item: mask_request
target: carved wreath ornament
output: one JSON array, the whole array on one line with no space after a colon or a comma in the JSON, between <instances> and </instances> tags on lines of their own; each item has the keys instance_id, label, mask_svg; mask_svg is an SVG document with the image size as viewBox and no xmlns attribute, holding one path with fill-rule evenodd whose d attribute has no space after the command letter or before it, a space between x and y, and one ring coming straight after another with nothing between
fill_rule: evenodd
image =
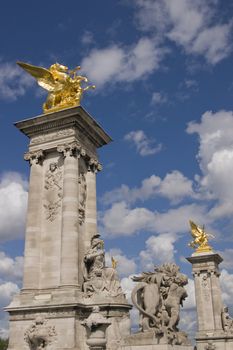
<instances>
[{"instance_id":1,"label":"carved wreath ornament","mask_svg":"<svg viewBox=\"0 0 233 350\"><path fill-rule=\"evenodd\" d=\"M46 320L42 317L37 317L36 319L31 326L27 329L25 333L24 338L26 342L29 346L30 350L38 350L47 349L47 346L57 339L56 338L57 334L54 326L49 326L48 324L48 320Z\"/></svg>"}]
</instances>

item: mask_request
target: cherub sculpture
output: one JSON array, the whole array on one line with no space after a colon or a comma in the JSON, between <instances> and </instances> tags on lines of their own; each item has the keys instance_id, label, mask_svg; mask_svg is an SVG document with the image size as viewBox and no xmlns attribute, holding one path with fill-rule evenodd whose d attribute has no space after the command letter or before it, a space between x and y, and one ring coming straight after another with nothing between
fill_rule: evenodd
<instances>
[{"instance_id":1,"label":"cherub sculpture","mask_svg":"<svg viewBox=\"0 0 233 350\"><path fill-rule=\"evenodd\" d=\"M43 109L44 113L55 111L65 108L79 106L82 98L83 92L89 89L93 89L96 87L94 85L82 87L83 82L87 84L88 80L85 76L77 75L77 71L82 67L78 66L74 70L70 70L65 66L58 63L51 65L48 69L41 67L22 62L17 62L17 64L36 79L39 86L43 88L48 91L47 101L43 105Z\"/></svg>"},{"instance_id":2,"label":"cherub sculpture","mask_svg":"<svg viewBox=\"0 0 233 350\"><path fill-rule=\"evenodd\" d=\"M205 232L204 225L202 228L190 220L189 222L190 224L192 237L195 239L189 243L189 246L197 250L195 251L198 252L208 252L212 251L212 248L209 246L208 241L209 237L214 237L214 236Z\"/></svg>"}]
</instances>

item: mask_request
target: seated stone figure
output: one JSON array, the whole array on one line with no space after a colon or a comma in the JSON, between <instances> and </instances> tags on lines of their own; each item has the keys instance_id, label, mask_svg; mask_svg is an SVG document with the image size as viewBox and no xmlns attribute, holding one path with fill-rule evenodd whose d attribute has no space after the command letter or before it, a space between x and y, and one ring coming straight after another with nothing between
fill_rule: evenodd
<instances>
[{"instance_id":1,"label":"seated stone figure","mask_svg":"<svg viewBox=\"0 0 233 350\"><path fill-rule=\"evenodd\" d=\"M106 267L105 262L105 258L104 243L99 234L97 234L92 237L91 242L91 247L86 253L84 257L84 264L83 278L84 276L83 290L86 296L90 297L94 294L101 294L107 296L115 297L119 296L123 294L117 274L115 268L110 267Z\"/></svg>"},{"instance_id":2,"label":"seated stone figure","mask_svg":"<svg viewBox=\"0 0 233 350\"><path fill-rule=\"evenodd\" d=\"M156 267L154 272L145 272L138 276L133 277L134 282L139 282L132 291L132 302L140 312L141 321L140 324L142 333L150 331L154 332L157 338L173 345L190 345L187 336L184 332L179 331L178 327L180 310L180 304L182 307L183 300L187 297L187 293L184 287L188 282L187 276L179 272L179 267L175 264L170 263L168 264L164 264L159 267Z\"/></svg>"}]
</instances>

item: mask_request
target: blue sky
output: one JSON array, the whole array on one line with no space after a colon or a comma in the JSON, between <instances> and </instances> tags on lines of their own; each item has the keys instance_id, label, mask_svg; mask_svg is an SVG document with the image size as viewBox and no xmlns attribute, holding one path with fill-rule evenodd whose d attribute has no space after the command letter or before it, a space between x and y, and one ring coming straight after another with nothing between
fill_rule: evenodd
<instances>
[{"instance_id":1,"label":"blue sky","mask_svg":"<svg viewBox=\"0 0 233 350\"><path fill-rule=\"evenodd\" d=\"M23 161L23 154L26 150L28 141L12 124L16 121L41 114L41 108L45 95L32 79L17 67L15 62L19 60L46 67L57 61L71 68L81 64L82 70L97 87L95 91L88 92L84 98L82 105L103 127L115 141L99 151L104 170L97 177L99 229L105 239L107 251L119 260L118 268L126 291L133 286L128 276L139 271L152 269L153 265L175 260L191 278L191 267L183 258L193 252L186 246L190 239L188 222L189 218L206 225L207 230L216 236L213 246L226 259L223 265L222 282L225 302L231 306L233 281L232 267L233 209L233 95L232 64L233 4L229 1L208 0L204 2L200 0L116 0L55 2L41 0L36 6L35 2L8 2L3 5L0 15L0 93L1 151L0 198L0 304L5 306L19 287L22 275L24 223L27 194L28 164ZM193 328L194 318L193 284L191 280L189 288L190 298L186 304L183 319ZM7 325L3 316L0 322L1 334L6 334Z\"/></svg>"}]
</instances>

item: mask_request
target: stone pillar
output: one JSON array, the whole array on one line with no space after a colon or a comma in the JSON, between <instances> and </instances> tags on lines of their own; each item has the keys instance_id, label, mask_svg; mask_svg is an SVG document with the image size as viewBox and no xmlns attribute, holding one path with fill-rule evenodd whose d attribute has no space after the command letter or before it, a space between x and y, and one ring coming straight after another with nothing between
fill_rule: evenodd
<instances>
[{"instance_id":1,"label":"stone pillar","mask_svg":"<svg viewBox=\"0 0 233 350\"><path fill-rule=\"evenodd\" d=\"M207 253L195 253L187 259L192 265L192 270L194 278L197 313L198 329L196 336L197 348L199 350L207 350L210 343L218 350L228 349L227 344L233 345L232 340L232 336L227 335L224 332L222 322L222 317L223 305L219 280L220 273L219 270L219 265L223 260L221 256L213 252Z\"/></svg>"},{"instance_id":2,"label":"stone pillar","mask_svg":"<svg viewBox=\"0 0 233 350\"><path fill-rule=\"evenodd\" d=\"M78 211L79 205L78 192L79 180L78 182L79 174L79 166L78 162L80 154L80 147L77 142L72 142L74 143L58 146L58 152L62 152L64 156L64 168L63 189L62 210L61 255L61 263L60 276L61 286L78 286L78 234L79 236L78 227Z\"/></svg>"},{"instance_id":3,"label":"stone pillar","mask_svg":"<svg viewBox=\"0 0 233 350\"><path fill-rule=\"evenodd\" d=\"M109 143L111 139L100 126L82 107L78 106L24 120L16 123L16 127L29 138L29 151L25 157L31 164L28 210L25 244L24 287L6 309L9 313L10 319L10 335L9 350L28 349L27 336L28 332L37 327L38 319L44 320L43 324L51 325L54 335L50 348L65 350L87 350L89 345L105 346L106 342L110 344L113 339L106 338L101 328L87 346L86 331L81 323L89 314L90 304L100 304L103 312L112 323L121 326L121 317L129 317L130 306L126 301L123 294L106 297L100 293L91 299L85 295L81 288L84 277L83 270L83 258L91 243L91 237L96 233L96 171L100 169L97 153L97 149ZM46 347L44 341L37 346ZM42 154L46 155L42 164Z\"/></svg>"},{"instance_id":4,"label":"stone pillar","mask_svg":"<svg viewBox=\"0 0 233 350\"><path fill-rule=\"evenodd\" d=\"M41 164L43 157L43 151L41 150L32 152L28 152L24 155L24 159L30 162L31 169L30 174L29 189L28 204L27 219L26 228L25 245L24 262L24 266L23 289L34 289L39 288L39 279L38 279L40 267L40 253L41 225L42 197L41 197L43 182L43 170Z\"/></svg>"}]
</instances>

